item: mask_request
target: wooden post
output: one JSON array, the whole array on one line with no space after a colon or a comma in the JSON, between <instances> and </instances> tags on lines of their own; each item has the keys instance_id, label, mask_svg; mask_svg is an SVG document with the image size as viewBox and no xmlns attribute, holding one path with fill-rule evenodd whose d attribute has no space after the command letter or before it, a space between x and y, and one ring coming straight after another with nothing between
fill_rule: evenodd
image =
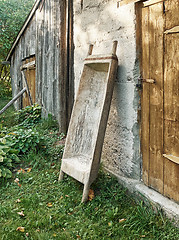
<instances>
[{"instance_id":1,"label":"wooden post","mask_svg":"<svg viewBox=\"0 0 179 240\"><path fill-rule=\"evenodd\" d=\"M113 41L112 54L116 55L114 54L116 54L117 45L118 41Z\"/></svg>"},{"instance_id":2,"label":"wooden post","mask_svg":"<svg viewBox=\"0 0 179 240\"><path fill-rule=\"evenodd\" d=\"M92 54L93 46L91 43L89 46L89 48L87 56L91 55Z\"/></svg>"},{"instance_id":3,"label":"wooden post","mask_svg":"<svg viewBox=\"0 0 179 240\"><path fill-rule=\"evenodd\" d=\"M8 109L21 95L26 91L26 87L22 89L9 103L0 111L0 115L5 111L7 110L5 109Z\"/></svg>"}]
</instances>

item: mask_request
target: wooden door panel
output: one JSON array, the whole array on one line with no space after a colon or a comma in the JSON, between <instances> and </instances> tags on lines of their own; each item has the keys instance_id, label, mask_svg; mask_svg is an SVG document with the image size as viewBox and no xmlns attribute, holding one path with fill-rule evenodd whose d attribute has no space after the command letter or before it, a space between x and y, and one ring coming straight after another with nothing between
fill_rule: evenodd
<instances>
[{"instance_id":1,"label":"wooden door panel","mask_svg":"<svg viewBox=\"0 0 179 240\"><path fill-rule=\"evenodd\" d=\"M163 48L163 34L164 28L163 7L163 3L159 3L142 9L142 57L143 77L144 79L148 78L153 79L157 82L155 84L143 83L142 104L142 142L143 164L143 179L144 183L154 188L162 194L163 190L163 131L162 127L163 115Z\"/></svg>"},{"instance_id":2,"label":"wooden door panel","mask_svg":"<svg viewBox=\"0 0 179 240\"><path fill-rule=\"evenodd\" d=\"M164 155L165 153L164 162L164 194L169 197L179 201L179 164L176 163L169 159L171 156L175 157L179 157L179 33L172 34L167 34L165 37L165 53L164 57L165 61L164 82Z\"/></svg>"},{"instance_id":3,"label":"wooden door panel","mask_svg":"<svg viewBox=\"0 0 179 240\"><path fill-rule=\"evenodd\" d=\"M165 41L164 64L164 125L164 155L165 153L164 162L164 194L169 197L174 199L175 201L179 201L179 165L175 162L172 161L172 157L170 160L170 156L179 157L179 33L173 33L171 34L165 34ZM179 0L169 0L165 2L166 26L165 30L169 30L174 27L179 25ZM166 157L169 156L169 158Z\"/></svg>"},{"instance_id":4,"label":"wooden door panel","mask_svg":"<svg viewBox=\"0 0 179 240\"><path fill-rule=\"evenodd\" d=\"M32 99L32 101L34 104L36 100L35 95L35 68L29 68L31 69L26 69L24 70L25 74L25 75L29 89ZM29 98L27 94L24 94L23 101L23 107L29 106L30 104ZM33 57L32 57L28 59L27 59L22 63L24 64L29 63L35 60L35 56Z\"/></svg>"},{"instance_id":5,"label":"wooden door panel","mask_svg":"<svg viewBox=\"0 0 179 240\"><path fill-rule=\"evenodd\" d=\"M143 180L146 185L148 185L149 177L149 115L150 117L149 111L149 107L150 103L149 100L150 88L149 84L144 84L143 87L143 91L141 105L142 103L142 109L144 109L141 116L142 118L142 145L143 165ZM142 11L142 61L142 73L144 78L150 78L149 71L149 9L147 8L143 8Z\"/></svg>"},{"instance_id":6,"label":"wooden door panel","mask_svg":"<svg viewBox=\"0 0 179 240\"><path fill-rule=\"evenodd\" d=\"M149 34L150 62L149 67L150 75L150 79L155 79L155 84L150 84L150 128L149 126L150 132L150 146L149 175L149 186L153 187L159 192L163 193L163 155L162 157L163 151L163 117L163 38L164 26L163 7L163 3L159 3L149 7Z\"/></svg>"},{"instance_id":7,"label":"wooden door panel","mask_svg":"<svg viewBox=\"0 0 179 240\"><path fill-rule=\"evenodd\" d=\"M148 78L156 80L155 84L143 83L142 104L142 143L143 165L143 179L144 183L170 198L179 201L179 33L171 31L165 32L179 25L179 0L168 0L142 9L142 67L143 79Z\"/></svg>"}]
</instances>

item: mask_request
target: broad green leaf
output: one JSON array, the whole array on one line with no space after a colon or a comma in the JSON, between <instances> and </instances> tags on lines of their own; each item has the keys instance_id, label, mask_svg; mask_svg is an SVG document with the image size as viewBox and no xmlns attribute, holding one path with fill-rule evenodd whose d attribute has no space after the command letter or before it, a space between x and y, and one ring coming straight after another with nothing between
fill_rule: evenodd
<instances>
[{"instance_id":1,"label":"broad green leaf","mask_svg":"<svg viewBox=\"0 0 179 240\"><path fill-rule=\"evenodd\" d=\"M0 162L3 162L4 157L1 155L0 156Z\"/></svg>"}]
</instances>

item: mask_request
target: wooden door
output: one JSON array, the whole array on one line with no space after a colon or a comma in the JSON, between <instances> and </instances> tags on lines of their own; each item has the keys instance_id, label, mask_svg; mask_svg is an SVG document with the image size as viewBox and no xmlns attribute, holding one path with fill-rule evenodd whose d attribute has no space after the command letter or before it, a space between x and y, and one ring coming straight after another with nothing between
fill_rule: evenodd
<instances>
[{"instance_id":1,"label":"wooden door","mask_svg":"<svg viewBox=\"0 0 179 240\"><path fill-rule=\"evenodd\" d=\"M142 144L143 166L143 180L145 184L153 188L163 194L179 202L179 32L173 30L173 32L170 30L179 25L179 4L178 0L169 0L164 2L158 1L156 4L150 5L151 0L142 5L141 15L142 40L142 74L143 79L142 102ZM151 79L155 80L154 84Z\"/></svg>"},{"instance_id":2,"label":"wooden door","mask_svg":"<svg viewBox=\"0 0 179 240\"><path fill-rule=\"evenodd\" d=\"M35 98L35 65L32 65L30 64L30 67L28 67L28 64L31 63L33 63L35 60L35 56L31 57L23 61L23 62L24 69L23 70L25 74L26 79L29 89L33 104L34 102L35 104L36 99ZM24 94L23 101L23 107L25 107L31 105L27 94L28 93Z\"/></svg>"}]
</instances>

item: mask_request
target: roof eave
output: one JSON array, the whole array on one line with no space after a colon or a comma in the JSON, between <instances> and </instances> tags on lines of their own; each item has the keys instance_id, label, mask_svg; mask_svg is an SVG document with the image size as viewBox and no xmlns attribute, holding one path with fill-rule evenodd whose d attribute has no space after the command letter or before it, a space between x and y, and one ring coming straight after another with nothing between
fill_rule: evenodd
<instances>
[{"instance_id":1,"label":"roof eave","mask_svg":"<svg viewBox=\"0 0 179 240\"><path fill-rule=\"evenodd\" d=\"M38 9L39 3L43 0L37 0L34 4L31 10L24 23L24 24L18 34L9 52L7 56L6 61L9 61L12 54L14 50L14 49L16 46L22 35L26 29L29 23L34 15L34 12L35 14L37 7Z\"/></svg>"}]
</instances>

